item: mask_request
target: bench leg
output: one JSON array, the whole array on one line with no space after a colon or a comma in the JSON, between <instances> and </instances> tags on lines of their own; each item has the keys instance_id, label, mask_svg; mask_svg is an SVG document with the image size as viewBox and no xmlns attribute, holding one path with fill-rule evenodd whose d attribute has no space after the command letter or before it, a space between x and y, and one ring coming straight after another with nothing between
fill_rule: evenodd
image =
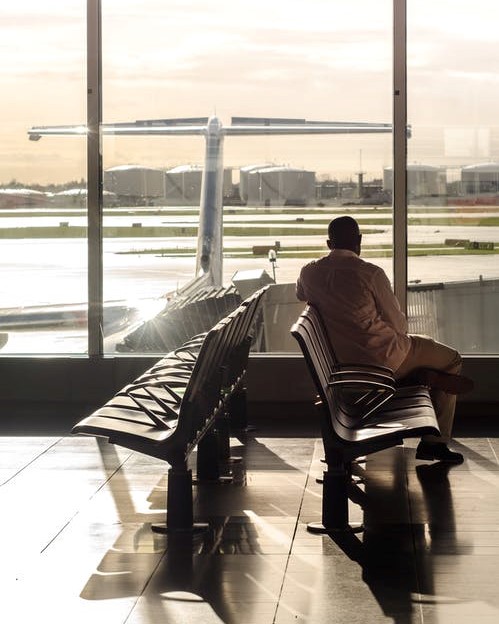
<instances>
[{"instance_id":1,"label":"bench leg","mask_svg":"<svg viewBox=\"0 0 499 624\"><path fill-rule=\"evenodd\" d=\"M197 477L196 482L201 482L205 481L223 483L233 482L231 477L221 476L220 472L219 457L219 442L217 432L212 427L198 443L197 456Z\"/></svg>"},{"instance_id":2,"label":"bench leg","mask_svg":"<svg viewBox=\"0 0 499 624\"><path fill-rule=\"evenodd\" d=\"M218 448L219 458L221 462L227 462L234 463L242 461L242 457L238 456L231 456L230 439L230 418L227 411L223 410L220 415L217 416L215 422L215 427L218 439Z\"/></svg>"},{"instance_id":3,"label":"bench leg","mask_svg":"<svg viewBox=\"0 0 499 624\"><path fill-rule=\"evenodd\" d=\"M328 470L323 472L322 520L322 523L308 523L307 528L310 532L321 533L327 533L362 530L362 525L353 525L349 523L348 504L348 489L350 482L350 475L349 471L345 465L340 465L332 467L328 466Z\"/></svg>"},{"instance_id":4,"label":"bench leg","mask_svg":"<svg viewBox=\"0 0 499 624\"><path fill-rule=\"evenodd\" d=\"M217 416L215 422L215 427L218 439L218 452L220 461L225 462L230 460L230 427L228 415L224 410L222 413Z\"/></svg>"},{"instance_id":5,"label":"bench leg","mask_svg":"<svg viewBox=\"0 0 499 624\"><path fill-rule=\"evenodd\" d=\"M231 395L228 401L228 409L230 421L230 426L232 430L237 432L248 431L255 429L248 424L247 405L247 393L246 388L242 387Z\"/></svg>"},{"instance_id":6,"label":"bench leg","mask_svg":"<svg viewBox=\"0 0 499 624\"><path fill-rule=\"evenodd\" d=\"M168 472L167 499L166 525L153 525L152 530L158 533L166 533L182 531L198 531L208 529L208 524L204 523L194 523L193 518L192 475L191 470L184 466L170 468Z\"/></svg>"}]
</instances>

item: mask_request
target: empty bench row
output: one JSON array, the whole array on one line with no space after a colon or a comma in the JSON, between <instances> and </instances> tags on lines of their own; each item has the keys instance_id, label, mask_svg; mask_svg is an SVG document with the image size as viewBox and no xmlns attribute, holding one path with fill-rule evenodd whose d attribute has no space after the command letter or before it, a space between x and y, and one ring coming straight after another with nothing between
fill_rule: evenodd
<instances>
[{"instance_id":1,"label":"empty bench row","mask_svg":"<svg viewBox=\"0 0 499 624\"><path fill-rule=\"evenodd\" d=\"M158 530L184 530L193 528L192 473L188 466L189 455L197 447L197 471L199 479L216 479L219 475L219 460L228 447L228 423L235 396L242 392L252 338L252 330L266 287L255 293L207 332L191 340L180 348L170 353L133 382L125 387L100 408L74 426L73 433L106 437L109 442L165 461L169 464L168 477L166 527L154 527Z\"/></svg>"}]
</instances>

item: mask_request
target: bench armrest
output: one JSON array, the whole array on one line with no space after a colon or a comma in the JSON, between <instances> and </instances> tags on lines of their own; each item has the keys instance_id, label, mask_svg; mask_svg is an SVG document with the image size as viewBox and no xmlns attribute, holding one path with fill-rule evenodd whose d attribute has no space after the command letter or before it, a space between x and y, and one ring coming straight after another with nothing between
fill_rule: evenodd
<instances>
[{"instance_id":1,"label":"bench armrest","mask_svg":"<svg viewBox=\"0 0 499 624\"><path fill-rule=\"evenodd\" d=\"M362 371L377 373L387 375L393 378L393 370L388 367L383 366L379 365L371 365L355 363L342 363L335 366L339 371L348 369Z\"/></svg>"},{"instance_id":2,"label":"bench armrest","mask_svg":"<svg viewBox=\"0 0 499 624\"><path fill-rule=\"evenodd\" d=\"M355 370L349 369L332 373L327 385L338 392L338 397L343 411L350 416L363 420L372 414L394 395L396 390L393 377L385 374L363 370Z\"/></svg>"},{"instance_id":3,"label":"bench armrest","mask_svg":"<svg viewBox=\"0 0 499 624\"><path fill-rule=\"evenodd\" d=\"M330 385L347 380L352 381L361 382L365 384L382 384L395 390L395 381L392 375L388 374L385 372L380 372L359 367L356 370L353 366L342 370L336 370L331 373L328 383Z\"/></svg>"}]
</instances>

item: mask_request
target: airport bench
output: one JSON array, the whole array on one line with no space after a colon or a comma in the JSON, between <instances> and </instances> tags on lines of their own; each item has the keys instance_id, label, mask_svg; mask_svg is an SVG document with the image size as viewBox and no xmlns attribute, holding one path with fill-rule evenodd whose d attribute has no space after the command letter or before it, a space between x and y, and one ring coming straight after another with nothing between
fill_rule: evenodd
<instances>
[{"instance_id":1,"label":"airport bench","mask_svg":"<svg viewBox=\"0 0 499 624\"><path fill-rule=\"evenodd\" d=\"M128 333L116 347L120 352L170 352L190 339L192 335L207 331L241 303L241 297L233 285L225 288L205 287L200 286L195 292L188 294L179 293L176 297L165 306L164 310Z\"/></svg>"},{"instance_id":2,"label":"airport bench","mask_svg":"<svg viewBox=\"0 0 499 624\"><path fill-rule=\"evenodd\" d=\"M134 381L123 388L103 406L73 426L72 433L105 437L111 443L166 461L170 466L168 473L166 525L152 527L158 532L193 530L201 526L193 522L192 472L187 463L192 451L197 448L197 480L216 480L221 478L219 462L229 458L229 420L233 397L239 394L244 395L244 381L252 337L252 328L265 288L254 294L207 332L182 348L170 353Z\"/></svg>"},{"instance_id":3,"label":"airport bench","mask_svg":"<svg viewBox=\"0 0 499 624\"><path fill-rule=\"evenodd\" d=\"M428 387L420 385L397 387L390 368L352 364L340 364L337 360L321 318L316 308L308 304L291 330L302 351L319 397L318 405L321 416L321 428L327 469L323 473L322 523L310 523L307 528L313 532L329 532L350 530L348 507L348 494L351 481L351 463L361 457L402 443L405 438L421 436L425 434L439 435L439 430Z\"/></svg>"}]
</instances>

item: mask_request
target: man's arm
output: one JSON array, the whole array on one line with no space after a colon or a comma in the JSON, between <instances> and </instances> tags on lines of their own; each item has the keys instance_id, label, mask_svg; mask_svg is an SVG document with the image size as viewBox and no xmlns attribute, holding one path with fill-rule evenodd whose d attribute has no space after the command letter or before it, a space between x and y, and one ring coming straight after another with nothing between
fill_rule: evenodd
<instances>
[{"instance_id":1,"label":"man's arm","mask_svg":"<svg viewBox=\"0 0 499 624\"><path fill-rule=\"evenodd\" d=\"M408 329L408 324L405 314L401 311L399 303L391 287L389 280L384 271L380 269L375 275L373 282L373 291L377 307L383 320L391 325L399 333L407 333Z\"/></svg>"},{"instance_id":2,"label":"man's arm","mask_svg":"<svg viewBox=\"0 0 499 624\"><path fill-rule=\"evenodd\" d=\"M307 301L307 297L305 295L303 287L301 280L301 273L300 271L300 275L297 281L296 286L296 296L298 300L303 301Z\"/></svg>"}]
</instances>

